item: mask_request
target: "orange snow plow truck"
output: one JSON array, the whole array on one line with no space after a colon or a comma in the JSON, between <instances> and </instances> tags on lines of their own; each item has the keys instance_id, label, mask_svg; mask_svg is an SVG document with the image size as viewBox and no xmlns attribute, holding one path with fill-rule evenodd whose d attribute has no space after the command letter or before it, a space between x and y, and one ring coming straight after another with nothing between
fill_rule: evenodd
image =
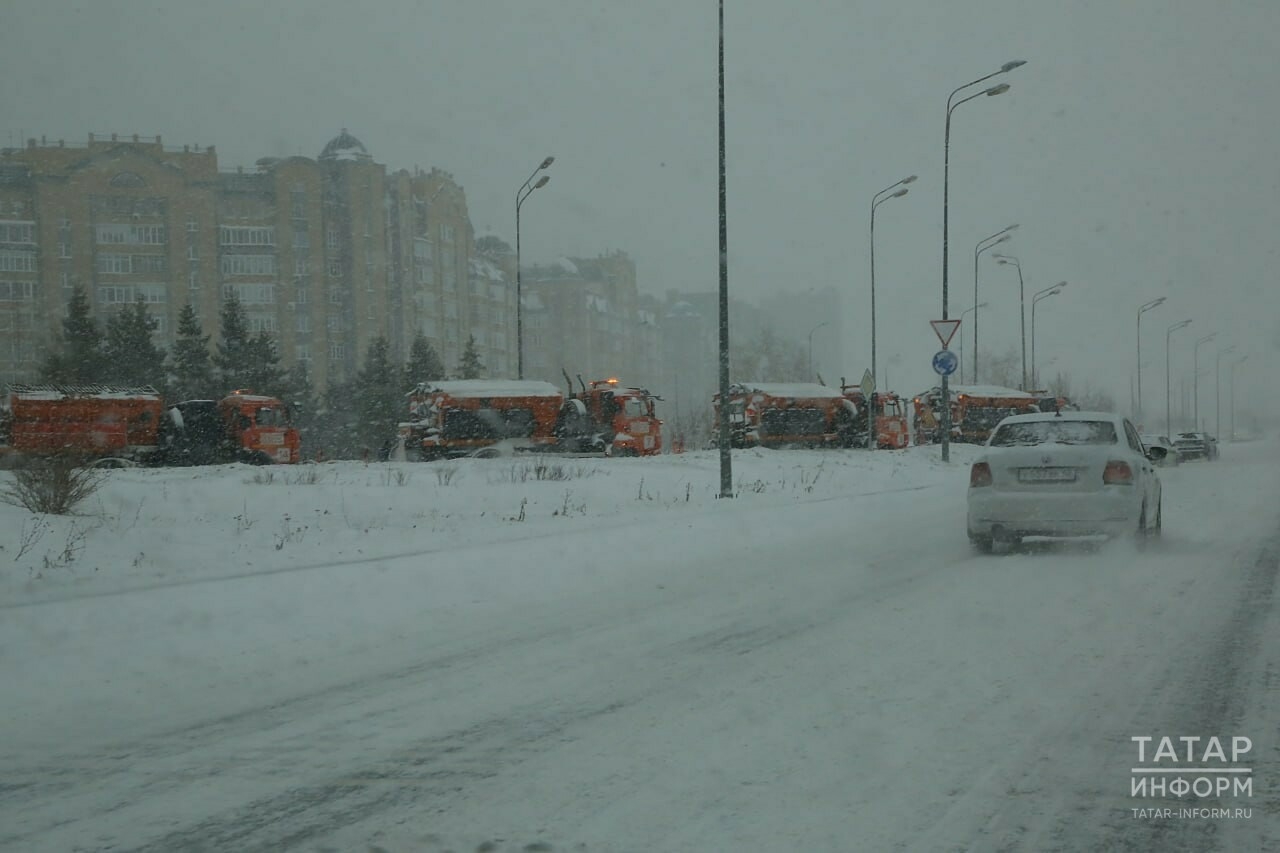
<instances>
[{"instance_id":1,"label":"orange snow plow truck","mask_svg":"<svg viewBox=\"0 0 1280 853\"><path fill-rule=\"evenodd\" d=\"M299 434L289 423L288 409L279 399L237 392L219 401L185 401L167 409L158 391L150 386L130 388L101 385L10 385L6 408L0 410L0 449L10 461L67 453L97 458L114 457L152 464L210 464L239 461L258 463L299 461Z\"/></svg>"},{"instance_id":2,"label":"orange snow plow truck","mask_svg":"<svg viewBox=\"0 0 1280 853\"><path fill-rule=\"evenodd\" d=\"M875 402L876 442L879 449L899 449L906 448L910 441L909 423L904 403L896 393L875 391L872 396ZM857 446L866 447L866 413L868 409L864 393L859 385L848 385L842 381L842 394L855 405L859 412Z\"/></svg>"},{"instance_id":3,"label":"orange snow plow truck","mask_svg":"<svg viewBox=\"0 0 1280 853\"><path fill-rule=\"evenodd\" d=\"M730 385L730 397L727 407L723 405L718 393L712 397L717 435L721 417L728 416L731 448L800 446L815 447L848 444L856 430L860 409L837 390L816 383L781 383L743 382Z\"/></svg>"},{"instance_id":4,"label":"orange snow plow truck","mask_svg":"<svg viewBox=\"0 0 1280 853\"><path fill-rule=\"evenodd\" d=\"M410 420L398 425L407 458L425 461L476 454L480 449L502 443L521 451L581 453L591 455L651 455L661 452L660 422L654 415L653 396L643 389L620 387L615 379L594 382L577 393L566 394L550 383L533 380L444 380L419 383L408 395Z\"/></svg>"},{"instance_id":5,"label":"orange snow plow truck","mask_svg":"<svg viewBox=\"0 0 1280 853\"><path fill-rule=\"evenodd\" d=\"M966 443L985 444L994 428L1006 416L1047 410L1042 392L1027 392L999 386L979 385L953 385L949 387L951 428L951 440ZM941 387L936 387L914 397L916 445L941 442Z\"/></svg>"}]
</instances>

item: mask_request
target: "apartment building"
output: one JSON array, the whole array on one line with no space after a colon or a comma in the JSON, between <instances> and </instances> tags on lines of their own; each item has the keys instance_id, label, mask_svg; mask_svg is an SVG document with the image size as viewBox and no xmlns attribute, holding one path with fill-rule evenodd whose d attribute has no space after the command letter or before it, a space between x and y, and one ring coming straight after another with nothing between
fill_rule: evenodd
<instances>
[{"instance_id":1,"label":"apartment building","mask_svg":"<svg viewBox=\"0 0 1280 853\"><path fill-rule=\"evenodd\" d=\"M656 304L637 295L635 262L619 250L591 258L561 258L555 263L522 269L525 376L563 384L562 370L581 374L586 381L615 376L626 384L646 386L657 393L662 376Z\"/></svg>"},{"instance_id":2,"label":"apartment building","mask_svg":"<svg viewBox=\"0 0 1280 853\"><path fill-rule=\"evenodd\" d=\"M0 150L0 382L34 380L43 355L61 333L60 322L73 287L85 287L98 318L141 298L157 321L159 343L173 344L179 310L190 301L207 331L217 336L220 301L234 292L246 308L251 329L273 334L286 367L306 361L317 387L352 377L371 340L386 335L398 360L405 356L415 334L425 334L451 370L458 362L469 334L475 334L484 363L499 373L514 366L514 289L501 267L473 254L473 234L462 188L443 170L387 172L345 128L316 157L261 158L253 170L220 171L214 146L166 147L160 138L93 136L81 147L31 138L25 148Z\"/></svg>"}]
</instances>

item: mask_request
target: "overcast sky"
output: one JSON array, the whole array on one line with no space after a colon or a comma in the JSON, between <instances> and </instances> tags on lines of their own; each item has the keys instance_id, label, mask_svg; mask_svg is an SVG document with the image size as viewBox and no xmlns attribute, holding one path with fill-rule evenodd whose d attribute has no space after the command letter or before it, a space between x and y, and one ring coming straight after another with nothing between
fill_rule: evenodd
<instances>
[{"instance_id":1,"label":"overcast sky","mask_svg":"<svg viewBox=\"0 0 1280 853\"><path fill-rule=\"evenodd\" d=\"M901 354L899 391L913 392L934 383L928 360L937 347L927 321L941 316L943 130L947 93L1015 58L1029 64L997 79L1013 86L1009 94L964 103L953 115L950 174L951 315L973 305L973 249L977 240L1015 221L1022 226L1007 248L1021 259L1030 294L1063 279L1070 286L1037 309L1041 373L1064 369L1129 401L1137 305L1163 295L1169 303L1144 316L1144 391L1148 409L1163 407L1164 329L1176 320L1195 318L1175 339L1175 372L1190 373L1191 344L1209 331L1250 358L1238 373L1241 382L1266 380L1280 334L1276 296L1278 72L1273 38L1280 30L1280 4L1271 0L964 0L804 0L730 0L726 3L730 288L745 297L832 284L846 293L847 375L857 376L868 361L868 227L871 196L905 175L919 174L908 195L877 210L877 302L881 360ZM716 7L714 0L242 0L154 2L7 0L0 36L0 142L43 135L83 142L90 131L163 136L167 144L216 144L223 169L269 155L315 155L345 126L387 167L441 167L464 185L476 231L514 239L514 192L544 156L555 154L551 180L523 208L522 245L527 262L622 249L636 259L642 290L712 290L717 286ZM1017 275L983 256L982 349L1018 344ZM1202 413L1212 391L1212 376L1201 380ZM1200 365L1213 363L1213 344L1204 345Z\"/></svg>"}]
</instances>

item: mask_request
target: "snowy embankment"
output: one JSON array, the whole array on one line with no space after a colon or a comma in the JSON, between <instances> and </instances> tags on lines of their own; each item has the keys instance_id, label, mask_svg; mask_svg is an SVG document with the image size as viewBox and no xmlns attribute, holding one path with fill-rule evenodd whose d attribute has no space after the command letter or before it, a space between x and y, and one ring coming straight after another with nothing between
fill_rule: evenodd
<instances>
[{"instance_id":1,"label":"snowy embankment","mask_svg":"<svg viewBox=\"0 0 1280 853\"><path fill-rule=\"evenodd\" d=\"M599 531L718 510L719 462L715 451L646 459L591 459L545 456L432 463L334 463L294 466L252 467L238 465L198 468L110 470L100 491L69 517L36 516L0 502L0 605L54 600L213 579L418 556L439 570L440 554L468 544L514 541L587 529ZM868 454L851 451L734 451L735 506L761 507L938 485L952 468L941 467L937 447ZM952 461L968 459L977 448L957 447Z\"/></svg>"}]
</instances>

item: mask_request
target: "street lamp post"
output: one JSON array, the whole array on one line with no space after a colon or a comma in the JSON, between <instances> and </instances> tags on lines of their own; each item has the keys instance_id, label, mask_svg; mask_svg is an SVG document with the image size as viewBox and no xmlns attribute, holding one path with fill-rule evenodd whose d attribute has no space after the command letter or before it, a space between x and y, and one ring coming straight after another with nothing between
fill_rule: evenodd
<instances>
[{"instance_id":1,"label":"street lamp post","mask_svg":"<svg viewBox=\"0 0 1280 853\"><path fill-rule=\"evenodd\" d=\"M1037 388L1039 387L1037 378L1036 365L1036 328L1035 319L1037 303L1043 299L1058 295L1067 284L1065 280L1044 289L1033 295L1032 306L1031 347L1031 384Z\"/></svg>"},{"instance_id":2,"label":"street lamp post","mask_svg":"<svg viewBox=\"0 0 1280 853\"><path fill-rule=\"evenodd\" d=\"M1245 355L1233 362L1230 367L1230 439L1233 443L1236 437L1235 426L1235 368L1246 361L1249 357Z\"/></svg>"},{"instance_id":3,"label":"street lamp post","mask_svg":"<svg viewBox=\"0 0 1280 853\"><path fill-rule=\"evenodd\" d=\"M876 194L873 198L871 208L870 231L870 260L871 276L870 280L871 306L870 322L871 326L871 372L873 377L878 377L877 368L876 310L875 287L875 216L877 207L882 203L890 199L905 196L908 192L906 185L912 183L917 179L917 175L911 175L899 181Z\"/></svg>"},{"instance_id":4,"label":"street lamp post","mask_svg":"<svg viewBox=\"0 0 1280 853\"><path fill-rule=\"evenodd\" d=\"M1140 423L1143 418L1142 393L1141 356L1141 320L1144 313L1161 305L1166 301L1167 297L1160 297L1140 306L1137 316L1137 334L1136 338L1137 366L1136 414Z\"/></svg>"},{"instance_id":5,"label":"street lamp post","mask_svg":"<svg viewBox=\"0 0 1280 853\"><path fill-rule=\"evenodd\" d=\"M978 309L989 307L989 302L982 302L962 311L960 316L961 322L960 347L960 380L963 385L964 381L964 345L963 322L965 315L972 312L975 314L975 348L976 346L976 313ZM970 381L977 383L976 360L975 356L974 373Z\"/></svg>"},{"instance_id":6,"label":"street lamp post","mask_svg":"<svg viewBox=\"0 0 1280 853\"><path fill-rule=\"evenodd\" d=\"M952 113L959 105L983 95L994 96L1008 92L1009 84L1000 84L953 102L955 96L963 90L1024 65L1025 61L1019 60L1005 63L996 71L962 85L952 91L947 100L944 135L944 181L942 265L942 320L949 320L948 281L949 215L949 140ZM944 462L949 461L950 419L949 376L942 375L941 457Z\"/></svg>"},{"instance_id":7,"label":"street lamp post","mask_svg":"<svg viewBox=\"0 0 1280 853\"><path fill-rule=\"evenodd\" d=\"M1025 299L1025 286L1022 269L1019 261L1016 257L998 254L992 254L999 264L1014 265L1018 272L1020 287L1020 317L1021 339L1022 369L1022 380L1020 390L1026 391L1028 382L1027 367L1027 351Z\"/></svg>"},{"instance_id":8,"label":"street lamp post","mask_svg":"<svg viewBox=\"0 0 1280 853\"><path fill-rule=\"evenodd\" d=\"M1172 442L1173 434L1171 427L1171 373L1170 342L1172 333L1191 324L1192 320L1188 319L1168 326L1166 337L1166 435Z\"/></svg>"},{"instance_id":9,"label":"street lamp post","mask_svg":"<svg viewBox=\"0 0 1280 853\"><path fill-rule=\"evenodd\" d=\"M812 328L808 335L808 377L813 378L813 334L819 329L828 325L830 321L825 321Z\"/></svg>"},{"instance_id":10,"label":"street lamp post","mask_svg":"<svg viewBox=\"0 0 1280 853\"><path fill-rule=\"evenodd\" d=\"M973 335L975 341L973 359L973 370L971 380L975 384L978 380L978 314L976 310L980 307L978 301L979 279L979 260L980 254L1012 238L1011 232L1020 226L1016 223L982 240L975 245L974 260L974 304ZM962 324L960 333L961 337L961 348L963 351L963 343L964 333Z\"/></svg>"},{"instance_id":11,"label":"street lamp post","mask_svg":"<svg viewBox=\"0 0 1280 853\"><path fill-rule=\"evenodd\" d=\"M1221 408L1220 381L1221 357L1234 352L1236 347L1233 345L1223 349L1218 349L1215 364L1215 437L1220 440L1222 436L1221 429Z\"/></svg>"},{"instance_id":12,"label":"street lamp post","mask_svg":"<svg viewBox=\"0 0 1280 853\"><path fill-rule=\"evenodd\" d=\"M1200 374L1198 364L1198 352L1200 347L1205 343L1212 341L1216 338L1216 332L1200 337L1195 343L1193 355L1193 429L1198 431L1201 427L1200 424L1198 402L1198 392L1199 378Z\"/></svg>"},{"instance_id":13,"label":"street lamp post","mask_svg":"<svg viewBox=\"0 0 1280 853\"><path fill-rule=\"evenodd\" d=\"M535 184L534 179L540 171L548 168L554 161L554 156L547 156L519 189L516 194L516 285L517 353L517 379L524 379L523 363L522 282L520 262L520 213L523 203L533 191L546 185L550 179L550 175L543 175Z\"/></svg>"}]
</instances>

